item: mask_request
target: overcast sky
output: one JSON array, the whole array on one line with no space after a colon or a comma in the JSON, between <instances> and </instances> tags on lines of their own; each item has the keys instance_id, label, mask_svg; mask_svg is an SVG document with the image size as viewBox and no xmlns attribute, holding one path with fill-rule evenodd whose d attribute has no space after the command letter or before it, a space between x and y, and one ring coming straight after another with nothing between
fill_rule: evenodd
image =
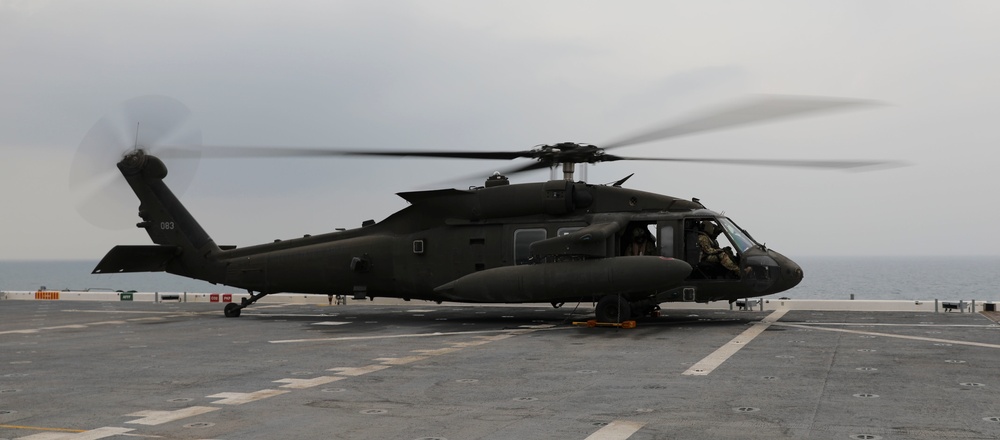
<instances>
[{"instance_id":1,"label":"overcast sky","mask_svg":"<svg viewBox=\"0 0 1000 440\"><path fill-rule=\"evenodd\" d=\"M720 165L620 162L589 167L589 182L606 183L636 172L626 186L685 198L698 197L711 209L724 212L770 247L789 255L998 255L1000 210L996 195L1000 105L1000 2L992 1L614 1L397 1L363 2L319 1L0 1L0 259L98 259L115 244L147 244L148 236L134 228L137 200L120 208L123 230L106 230L88 223L73 209L86 195L70 187L67 175L79 144L94 124L132 97L154 94L172 97L188 106L205 145L325 146L361 149L525 150L538 144L571 141L601 144L660 123L696 115L755 94L782 94L871 99L886 105L863 110L783 121L678 138L615 150L615 154L662 157L900 160L911 166L863 173ZM520 163L422 159L335 159L203 159L181 199L218 244L246 245L358 226L366 219L380 220L406 206L394 193L431 188L449 179L515 166ZM515 183L548 179L547 170L514 176Z\"/></svg>"}]
</instances>

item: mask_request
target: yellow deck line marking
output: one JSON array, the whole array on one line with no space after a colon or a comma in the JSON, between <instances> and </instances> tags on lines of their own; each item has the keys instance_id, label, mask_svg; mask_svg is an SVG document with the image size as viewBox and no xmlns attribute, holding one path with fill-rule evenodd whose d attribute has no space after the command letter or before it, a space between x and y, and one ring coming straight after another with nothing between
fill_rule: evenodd
<instances>
[{"instance_id":1,"label":"yellow deck line marking","mask_svg":"<svg viewBox=\"0 0 1000 440\"><path fill-rule=\"evenodd\" d=\"M784 315L789 309L778 309L715 351L692 366L682 374L692 376L704 376L709 374L736 353Z\"/></svg>"},{"instance_id":2,"label":"yellow deck line marking","mask_svg":"<svg viewBox=\"0 0 1000 440\"><path fill-rule=\"evenodd\" d=\"M783 323L777 325L799 328L839 332L864 335L913 340L938 343L945 343L957 345L963 345L990 348L995 348L1000 349L1000 345L965 341L952 340L914 336L893 334L855 330L821 327L813 325L806 325Z\"/></svg>"},{"instance_id":3,"label":"yellow deck line marking","mask_svg":"<svg viewBox=\"0 0 1000 440\"><path fill-rule=\"evenodd\" d=\"M620 420L615 420L589 436L584 440L623 440L630 437L645 425L644 423Z\"/></svg>"},{"instance_id":4,"label":"yellow deck line marking","mask_svg":"<svg viewBox=\"0 0 1000 440\"><path fill-rule=\"evenodd\" d=\"M0 428L7 429L19 429L24 430L45 431L64 432L77 433L81 433L87 431L85 430L62 428L51 428L30 426L14 425L6 425L0 424Z\"/></svg>"}]
</instances>

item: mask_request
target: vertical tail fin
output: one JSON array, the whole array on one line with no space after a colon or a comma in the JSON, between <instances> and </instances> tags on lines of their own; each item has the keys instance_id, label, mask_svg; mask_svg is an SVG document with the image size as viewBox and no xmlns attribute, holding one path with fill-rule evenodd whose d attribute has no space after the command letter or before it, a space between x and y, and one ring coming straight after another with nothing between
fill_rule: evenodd
<instances>
[{"instance_id":1,"label":"vertical tail fin","mask_svg":"<svg viewBox=\"0 0 1000 440\"><path fill-rule=\"evenodd\" d=\"M213 282L223 282L225 273L224 265L218 262L219 248L165 184L162 179L167 175L167 169L161 160L140 150L135 150L124 157L117 165L140 201L139 215L142 220L136 226L146 230L152 241L160 246L119 246L113 249L96 268L95 272L149 271L149 267L162 267L158 270Z\"/></svg>"}]
</instances>

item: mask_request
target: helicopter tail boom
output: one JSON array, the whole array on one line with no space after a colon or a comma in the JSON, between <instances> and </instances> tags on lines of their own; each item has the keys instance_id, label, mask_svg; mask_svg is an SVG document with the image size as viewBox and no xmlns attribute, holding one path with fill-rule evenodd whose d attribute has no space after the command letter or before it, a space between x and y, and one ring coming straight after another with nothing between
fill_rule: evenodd
<instances>
[{"instance_id":1,"label":"helicopter tail boom","mask_svg":"<svg viewBox=\"0 0 1000 440\"><path fill-rule=\"evenodd\" d=\"M140 149L128 154L118 163L118 167L140 201L138 216L143 220L135 225L144 229L156 246L117 246L108 253L95 269L93 273L163 271L212 282L222 282L224 278L224 268L218 259L219 248L165 184L163 180L167 173L166 167L158 158L146 154Z\"/></svg>"}]
</instances>

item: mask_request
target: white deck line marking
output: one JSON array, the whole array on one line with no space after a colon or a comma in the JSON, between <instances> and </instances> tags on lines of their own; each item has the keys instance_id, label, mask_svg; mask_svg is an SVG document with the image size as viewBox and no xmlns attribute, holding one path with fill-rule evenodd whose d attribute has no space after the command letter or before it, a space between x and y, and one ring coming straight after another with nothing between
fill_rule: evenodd
<instances>
[{"instance_id":1,"label":"white deck line marking","mask_svg":"<svg viewBox=\"0 0 1000 440\"><path fill-rule=\"evenodd\" d=\"M325 321L321 322L315 322L310 325L320 325L333 326L350 324L351 322L329 321Z\"/></svg>"},{"instance_id":2,"label":"white deck line marking","mask_svg":"<svg viewBox=\"0 0 1000 440\"><path fill-rule=\"evenodd\" d=\"M247 316L273 318L310 318L327 319L336 317L329 314L305 314L283 313L263 313L249 312L243 314ZM339 314L346 315L349 313L344 312Z\"/></svg>"},{"instance_id":3,"label":"white deck line marking","mask_svg":"<svg viewBox=\"0 0 1000 440\"><path fill-rule=\"evenodd\" d=\"M704 376L709 374L736 353L784 315L789 309L778 309L712 353L692 366L682 374L692 376Z\"/></svg>"},{"instance_id":4,"label":"white deck line marking","mask_svg":"<svg viewBox=\"0 0 1000 440\"><path fill-rule=\"evenodd\" d=\"M16 440L61 440L70 438L69 435L76 435L74 434L59 433L49 432L26 436L24 437L17 437Z\"/></svg>"},{"instance_id":5,"label":"white deck line marking","mask_svg":"<svg viewBox=\"0 0 1000 440\"><path fill-rule=\"evenodd\" d=\"M208 398L219 398L223 399L212 402L212 404L235 405L240 405L287 393L290 391L280 390L265 389L250 393L243 393L227 392L206 396Z\"/></svg>"},{"instance_id":6,"label":"white deck line marking","mask_svg":"<svg viewBox=\"0 0 1000 440\"><path fill-rule=\"evenodd\" d=\"M24 437L19 437L18 440L95 440L122 434L135 430L130 428L110 427L104 427L77 433L42 433Z\"/></svg>"},{"instance_id":7,"label":"white deck line marking","mask_svg":"<svg viewBox=\"0 0 1000 440\"><path fill-rule=\"evenodd\" d=\"M411 350L415 353L419 353L423 355L432 356L437 356L457 352L461 350L461 348L441 348L439 349L431 349Z\"/></svg>"},{"instance_id":8,"label":"white deck line marking","mask_svg":"<svg viewBox=\"0 0 1000 440\"><path fill-rule=\"evenodd\" d=\"M89 325L120 325L127 324L127 322L123 320L116 320L114 321L107 321L97 322L86 324Z\"/></svg>"},{"instance_id":9,"label":"white deck line marking","mask_svg":"<svg viewBox=\"0 0 1000 440\"><path fill-rule=\"evenodd\" d=\"M806 325L783 323L777 325L790 327L811 329L864 335L913 340L938 343L947 343L957 345L963 345L990 348L995 348L1000 349L1000 345L965 341L943 339L922 337L917 336L901 335L855 330L833 328L821 327L813 325Z\"/></svg>"},{"instance_id":10,"label":"white deck line marking","mask_svg":"<svg viewBox=\"0 0 1000 440\"><path fill-rule=\"evenodd\" d=\"M804 322L800 323L794 323L798 325L809 326L835 325L840 326L873 327L924 327L947 328L972 328L995 329L1000 329L1000 325L994 324L980 325L960 324L909 324L905 323L901 324L887 323L861 323L857 322L853 323L839 322L817 322L807 323Z\"/></svg>"},{"instance_id":11,"label":"white deck line marking","mask_svg":"<svg viewBox=\"0 0 1000 440\"><path fill-rule=\"evenodd\" d=\"M281 304L261 305L256 305L254 308L257 310L263 309L276 308L286 307L294 304L286 303Z\"/></svg>"},{"instance_id":12,"label":"white deck line marking","mask_svg":"<svg viewBox=\"0 0 1000 440\"><path fill-rule=\"evenodd\" d=\"M487 340L482 340L466 342L460 342L448 343L454 348L465 348L483 345L488 344L495 341L491 340Z\"/></svg>"},{"instance_id":13,"label":"white deck line marking","mask_svg":"<svg viewBox=\"0 0 1000 440\"><path fill-rule=\"evenodd\" d=\"M424 360L429 358L429 356L405 356L407 357L393 358L378 358L373 360L380 362L385 365L402 365L410 363Z\"/></svg>"},{"instance_id":14,"label":"white deck line marking","mask_svg":"<svg viewBox=\"0 0 1000 440\"><path fill-rule=\"evenodd\" d=\"M167 319L167 317L160 317L155 317L133 318L128 319L127 321L133 322L146 321L161 321Z\"/></svg>"},{"instance_id":15,"label":"white deck line marking","mask_svg":"<svg viewBox=\"0 0 1000 440\"><path fill-rule=\"evenodd\" d=\"M122 436L129 437L150 438L164 438L163 436L153 435L147 435L131 433L123 433Z\"/></svg>"},{"instance_id":16,"label":"white deck line marking","mask_svg":"<svg viewBox=\"0 0 1000 440\"><path fill-rule=\"evenodd\" d=\"M30 334L37 333L40 331L37 329L25 329L23 330L13 330L0 332L0 335L7 334Z\"/></svg>"},{"instance_id":17,"label":"white deck line marking","mask_svg":"<svg viewBox=\"0 0 1000 440\"><path fill-rule=\"evenodd\" d=\"M576 327L557 327L549 329L523 329L513 330L509 329L455 332L443 332L412 334L407 334L380 336L356 336L325 338L282 340L278 340L268 341L271 343L294 343L315 342L338 341L370 340L383 339L403 338L426 337L454 336L495 333L503 333L505 337L537 331L543 331L565 329L573 329Z\"/></svg>"},{"instance_id":18,"label":"white deck line marking","mask_svg":"<svg viewBox=\"0 0 1000 440\"><path fill-rule=\"evenodd\" d=\"M623 440L630 437L645 425L644 423L620 420L615 420L589 436L584 440Z\"/></svg>"},{"instance_id":19,"label":"white deck line marking","mask_svg":"<svg viewBox=\"0 0 1000 440\"><path fill-rule=\"evenodd\" d=\"M209 407L195 406L172 411L153 411L149 410L136 412L125 415L128 416L142 417L142 418L126 422L124 423L133 424L148 425L152 426L170 422L218 410L221 408Z\"/></svg>"},{"instance_id":20,"label":"white deck line marking","mask_svg":"<svg viewBox=\"0 0 1000 440\"><path fill-rule=\"evenodd\" d=\"M482 340L486 340L491 342L496 341L507 339L519 334L529 333L527 332L523 332L517 331L519 332L515 332L490 336L477 336L475 337ZM565 328L570 328L569 326Z\"/></svg>"},{"instance_id":21,"label":"white deck line marking","mask_svg":"<svg viewBox=\"0 0 1000 440\"><path fill-rule=\"evenodd\" d=\"M386 369L390 367L389 365L369 365L362 367L338 367L329 369L326 371L334 371L336 374L344 376L358 376Z\"/></svg>"},{"instance_id":22,"label":"white deck line marking","mask_svg":"<svg viewBox=\"0 0 1000 440\"><path fill-rule=\"evenodd\" d=\"M102 313L125 314L156 314L160 315L177 314L177 311L136 311L114 310L89 310L69 309L65 309L61 312L80 313Z\"/></svg>"},{"instance_id":23,"label":"white deck line marking","mask_svg":"<svg viewBox=\"0 0 1000 440\"><path fill-rule=\"evenodd\" d=\"M304 389L313 387L344 379L346 377L332 376L321 376L316 378L308 379L289 378L272 381L276 383L286 383L286 385L281 385L280 388L299 389Z\"/></svg>"}]
</instances>

